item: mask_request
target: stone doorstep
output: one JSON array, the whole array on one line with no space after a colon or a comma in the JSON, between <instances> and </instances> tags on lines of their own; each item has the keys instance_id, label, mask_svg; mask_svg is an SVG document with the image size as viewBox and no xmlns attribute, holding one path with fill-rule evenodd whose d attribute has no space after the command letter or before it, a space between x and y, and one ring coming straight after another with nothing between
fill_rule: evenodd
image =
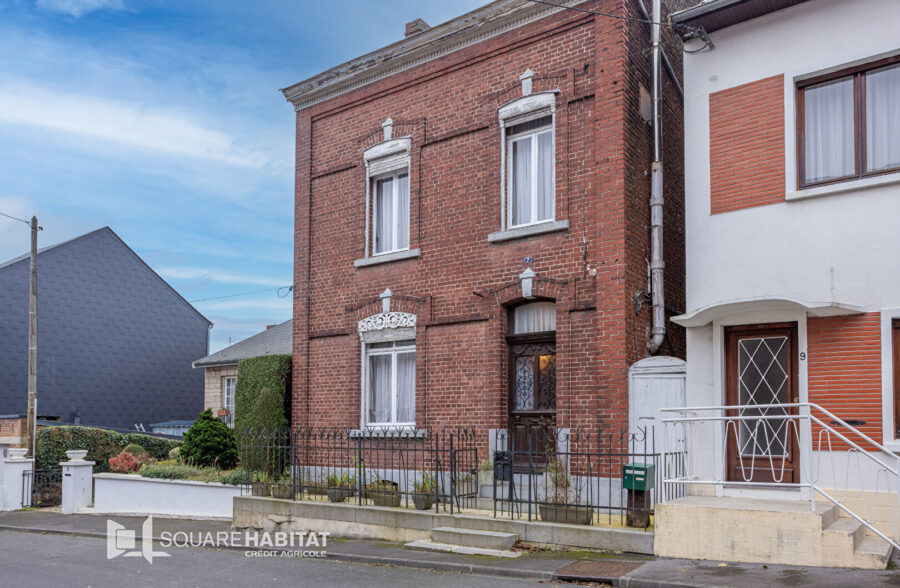
<instances>
[{"instance_id":1,"label":"stone doorstep","mask_svg":"<svg viewBox=\"0 0 900 588\"><path fill-rule=\"evenodd\" d=\"M509 550L518 540L518 535L514 533L507 533L449 527L438 527L431 530L430 536L433 542L495 550Z\"/></svg>"},{"instance_id":2,"label":"stone doorstep","mask_svg":"<svg viewBox=\"0 0 900 588\"><path fill-rule=\"evenodd\" d=\"M522 555L522 551L514 551L506 549L494 549L468 546L464 545L443 543L429 540L419 540L404 544L404 548L413 550L434 551L451 553L463 555L472 555L507 558L516 558Z\"/></svg>"},{"instance_id":3,"label":"stone doorstep","mask_svg":"<svg viewBox=\"0 0 900 588\"><path fill-rule=\"evenodd\" d=\"M399 540L411 541L428 538L432 528L441 527L510 533L517 535L520 540L533 545L605 551L626 552L653 555L654 533L637 530L497 518L467 514L453 514L430 511L420 511L398 508L354 505L347 503L337 503L283 500L264 497L241 496L234 499L234 523L239 528L260 526L261 521L269 515L288 516L291 520L302 521L307 526L321 523L321 530L332 530L336 527L355 533L345 535L350 538ZM396 529L404 529L410 532L405 539L398 537ZM378 529L392 532L383 536L378 535Z\"/></svg>"}]
</instances>

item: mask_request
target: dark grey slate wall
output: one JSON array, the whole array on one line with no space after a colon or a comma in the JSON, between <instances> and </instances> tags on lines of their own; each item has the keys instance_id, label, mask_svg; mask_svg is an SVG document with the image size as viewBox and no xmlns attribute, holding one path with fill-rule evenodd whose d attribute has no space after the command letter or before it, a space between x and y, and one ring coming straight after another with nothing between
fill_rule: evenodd
<instances>
[{"instance_id":1,"label":"dark grey slate wall","mask_svg":"<svg viewBox=\"0 0 900 588\"><path fill-rule=\"evenodd\" d=\"M194 419L203 408L203 370L192 370L191 362L207 354L208 322L186 303L106 227L39 254L38 414L58 416L71 423L78 410L82 424L132 429L135 423L148 424L175 419ZM26 413L27 367L28 259L0 269L0 414Z\"/></svg>"}]
</instances>

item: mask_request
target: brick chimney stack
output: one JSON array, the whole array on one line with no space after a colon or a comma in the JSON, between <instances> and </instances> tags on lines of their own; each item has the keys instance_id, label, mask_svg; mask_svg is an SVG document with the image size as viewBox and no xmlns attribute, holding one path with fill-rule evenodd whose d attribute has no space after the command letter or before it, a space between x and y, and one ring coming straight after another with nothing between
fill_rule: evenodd
<instances>
[{"instance_id":1,"label":"brick chimney stack","mask_svg":"<svg viewBox=\"0 0 900 588\"><path fill-rule=\"evenodd\" d=\"M405 37L408 38L415 35L426 31L431 28L423 19L419 18L407 23L405 27Z\"/></svg>"}]
</instances>

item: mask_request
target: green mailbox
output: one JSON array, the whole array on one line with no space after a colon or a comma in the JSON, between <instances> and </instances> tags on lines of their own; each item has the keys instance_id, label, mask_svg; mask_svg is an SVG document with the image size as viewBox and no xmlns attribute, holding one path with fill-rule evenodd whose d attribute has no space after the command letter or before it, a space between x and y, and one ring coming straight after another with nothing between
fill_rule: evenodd
<instances>
[{"instance_id":1,"label":"green mailbox","mask_svg":"<svg viewBox=\"0 0 900 588\"><path fill-rule=\"evenodd\" d=\"M654 474L655 468L654 464L636 463L630 463L623 466L623 485L627 490L648 491L654 487L655 478Z\"/></svg>"}]
</instances>

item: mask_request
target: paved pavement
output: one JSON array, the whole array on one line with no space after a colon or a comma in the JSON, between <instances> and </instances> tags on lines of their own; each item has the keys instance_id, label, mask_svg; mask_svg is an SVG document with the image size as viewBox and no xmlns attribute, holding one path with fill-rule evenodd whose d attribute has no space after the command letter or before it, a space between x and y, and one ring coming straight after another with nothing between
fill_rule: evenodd
<instances>
[{"instance_id":1,"label":"paved pavement","mask_svg":"<svg viewBox=\"0 0 900 588\"><path fill-rule=\"evenodd\" d=\"M182 548L171 550L169 558L156 558L152 564L139 557L106 559L105 542L97 538L0 531L0 585L20 587L89 586L99 588L182 586L240 586L244 588L261 585L341 587L352 586L387 586L399 588L428 586L506 588L541 585L541 580L533 579L475 575L309 559L267 558L247 558L241 551L227 550Z\"/></svg>"},{"instance_id":2,"label":"paved pavement","mask_svg":"<svg viewBox=\"0 0 900 588\"><path fill-rule=\"evenodd\" d=\"M445 553L410 551L393 542L332 539L327 546L328 559L247 558L242 550L174 548L173 556L150 565L140 558L106 560L105 545L96 539L105 538L108 518L140 533L143 517L91 515L66 515L43 511L19 511L0 514L0 585L57 585L68 577L63 573L54 577L52 569L65 570L76 584L97 586L121 584L121 573L132 573L152 579L148 584L169 585L255 584L272 579L287 578L294 583L299 576L310 583L380 585L447 585L489 586L526 585L558 578L616 584L629 588L686 587L738 587L783 586L811 587L900 586L900 561L896 553L890 570L880 571L730 563L573 552L535 552L512 560ZM154 518L154 536L179 531L188 533L230 531L230 522ZM209 576L186 569L181 577L182 560L211 570ZM98 568L96 579L82 570L84 558ZM48 564L50 577L41 576Z\"/></svg>"}]
</instances>

